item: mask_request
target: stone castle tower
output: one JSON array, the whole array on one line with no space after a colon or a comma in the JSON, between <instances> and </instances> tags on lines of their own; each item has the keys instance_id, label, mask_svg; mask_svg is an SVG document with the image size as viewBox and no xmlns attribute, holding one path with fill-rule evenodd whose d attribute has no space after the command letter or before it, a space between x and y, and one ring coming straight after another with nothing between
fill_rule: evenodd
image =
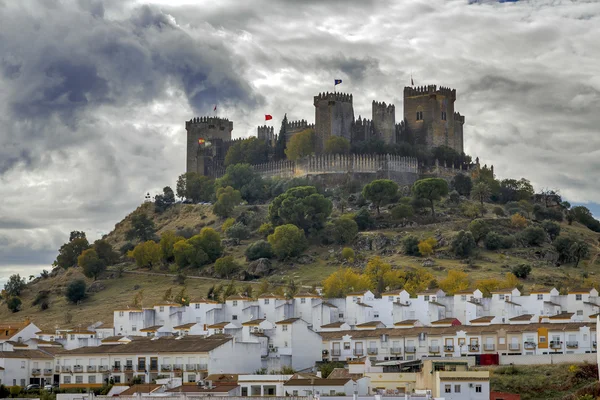
<instances>
[{"instance_id":1,"label":"stone castle tower","mask_svg":"<svg viewBox=\"0 0 600 400\"><path fill-rule=\"evenodd\" d=\"M226 119L215 117L202 117L200 118L194 118L186 122L187 140L187 153L186 172L196 172L202 175L211 175L214 164L214 158L220 158L224 157L224 144L231 142L233 126L233 122Z\"/></svg>"},{"instance_id":2,"label":"stone castle tower","mask_svg":"<svg viewBox=\"0 0 600 400\"><path fill-rule=\"evenodd\" d=\"M454 149L459 153L463 153L463 126L465 121L464 117L454 111L454 105L456 98L456 90L443 87L437 88L435 84L424 87L404 87L404 119L406 123L406 128L418 143L433 147L444 145Z\"/></svg>"},{"instance_id":3,"label":"stone castle tower","mask_svg":"<svg viewBox=\"0 0 600 400\"><path fill-rule=\"evenodd\" d=\"M314 97L315 117L316 153L322 153L327 139L332 136L340 136L345 138L351 142L351 128L354 121L354 114L351 94L337 93L321 93Z\"/></svg>"}]
</instances>

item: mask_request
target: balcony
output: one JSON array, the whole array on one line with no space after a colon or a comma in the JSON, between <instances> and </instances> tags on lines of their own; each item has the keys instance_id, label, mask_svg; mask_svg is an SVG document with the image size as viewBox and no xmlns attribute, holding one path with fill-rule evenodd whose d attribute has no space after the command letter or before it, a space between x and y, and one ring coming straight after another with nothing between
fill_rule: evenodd
<instances>
[{"instance_id":1,"label":"balcony","mask_svg":"<svg viewBox=\"0 0 600 400\"><path fill-rule=\"evenodd\" d=\"M167 365L163 364L162 366L161 364L161 372L170 372L172 371L172 367L171 365Z\"/></svg>"},{"instance_id":2,"label":"balcony","mask_svg":"<svg viewBox=\"0 0 600 400\"><path fill-rule=\"evenodd\" d=\"M62 366L61 368L61 372L66 373L70 373L72 372L72 368L69 366Z\"/></svg>"},{"instance_id":3,"label":"balcony","mask_svg":"<svg viewBox=\"0 0 600 400\"><path fill-rule=\"evenodd\" d=\"M150 372L158 372L158 365L154 364L151 364L150 367Z\"/></svg>"},{"instance_id":4,"label":"balcony","mask_svg":"<svg viewBox=\"0 0 600 400\"><path fill-rule=\"evenodd\" d=\"M88 365L86 369L87 372L90 373L95 373L97 369L97 367L95 366Z\"/></svg>"},{"instance_id":5,"label":"balcony","mask_svg":"<svg viewBox=\"0 0 600 400\"><path fill-rule=\"evenodd\" d=\"M122 371L122 367L120 365L116 365L111 368L112 372L117 372L117 373Z\"/></svg>"},{"instance_id":6,"label":"balcony","mask_svg":"<svg viewBox=\"0 0 600 400\"><path fill-rule=\"evenodd\" d=\"M401 354L402 352L402 348L398 347L394 347L390 348L390 353L393 354Z\"/></svg>"},{"instance_id":7,"label":"balcony","mask_svg":"<svg viewBox=\"0 0 600 400\"><path fill-rule=\"evenodd\" d=\"M537 345L536 344L535 342L527 341L525 342L524 343L524 348L527 350L535 350Z\"/></svg>"},{"instance_id":8,"label":"balcony","mask_svg":"<svg viewBox=\"0 0 600 400\"><path fill-rule=\"evenodd\" d=\"M56 367L55 365L54 372L57 373L61 372L61 367L57 365Z\"/></svg>"},{"instance_id":9,"label":"balcony","mask_svg":"<svg viewBox=\"0 0 600 400\"><path fill-rule=\"evenodd\" d=\"M199 371L207 371L208 369L208 365L206 364L199 364Z\"/></svg>"},{"instance_id":10,"label":"balcony","mask_svg":"<svg viewBox=\"0 0 600 400\"><path fill-rule=\"evenodd\" d=\"M99 365L99 369L98 367L100 373L108 373L109 371L109 366L105 365L101 365L100 367Z\"/></svg>"},{"instance_id":11,"label":"balcony","mask_svg":"<svg viewBox=\"0 0 600 400\"><path fill-rule=\"evenodd\" d=\"M79 365L75 365L73 368L73 372L76 373L82 373L84 369L83 366Z\"/></svg>"},{"instance_id":12,"label":"balcony","mask_svg":"<svg viewBox=\"0 0 600 400\"><path fill-rule=\"evenodd\" d=\"M429 352L432 353L439 353L440 351L440 347L438 346L429 346Z\"/></svg>"},{"instance_id":13,"label":"balcony","mask_svg":"<svg viewBox=\"0 0 600 400\"><path fill-rule=\"evenodd\" d=\"M416 347L414 346L405 346L405 353L415 353L416 351Z\"/></svg>"},{"instance_id":14,"label":"balcony","mask_svg":"<svg viewBox=\"0 0 600 400\"><path fill-rule=\"evenodd\" d=\"M376 348L368 348L367 351L368 354L371 355L377 355L378 353L378 349Z\"/></svg>"},{"instance_id":15,"label":"balcony","mask_svg":"<svg viewBox=\"0 0 600 400\"><path fill-rule=\"evenodd\" d=\"M177 364L173 365L173 371L177 372L181 372L183 369L183 365L181 364Z\"/></svg>"},{"instance_id":16,"label":"balcony","mask_svg":"<svg viewBox=\"0 0 600 400\"><path fill-rule=\"evenodd\" d=\"M452 345L445 345L444 347L444 351L447 352L454 352L454 346Z\"/></svg>"},{"instance_id":17,"label":"balcony","mask_svg":"<svg viewBox=\"0 0 600 400\"><path fill-rule=\"evenodd\" d=\"M124 371L127 373L132 373L134 370L133 365L125 365L124 367Z\"/></svg>"},{"instance_id":18,"label":"balcony","mask_svg":"<svg viewBox=\"0 0 600 400\"><path fill-rule=\"evenodd\" d=\"M31 372L32 375L35 376L40 375L41 373L41 369L37 368L33 368Z\"/></svg>"},{"instance_id":19,"label":"balcony","mask_svg":"<svg viewBox=\"0 0 600 400\"><path fill-rule=\"evenodd\" d=\"M146 365L144 364L138 364L136 367L136 371L139 372L146 372Z\"/></svg>"},{"instance_id":20,"label":"balcony","mask_svg":"<svg viewBox=\"0 0 600 400\"><path fill-rule=\"evenodd\" d=\"M341 355L341 350L339 349L332 349L331 352L331 356L336 357Z\"/></svg>"},{"instance_id":21,"label":"balcony","mask_svg":"<svg viewBox=\"0 0 600 400\"><path fill-rule=\"evenodd\" d=\"M354 355L357 356L362 356L364 353L363 349L354 349L353 352Z\"/></svg>"},{"instance_id":22,"label":"balcony","mask_svg":"<svg viewBox=\"0 0 600 400\"><path fill-rule=\"evenodd\" d=\"M567 341L566 343L566 347L569 348L574 349L578 348L578 341Z\"/></svg>"},{"instance_id":23,"label":"balcony","mask_svg":"<svg viewBox=\"0 0 600 400\"><path fill-rule=\"evenodd\" d=\"M509 346L509 350L512 351L519 351L520 349L520 344L518 343L510 343Z\"/></svg>"},{"instance_id":24,"label":"balcony","mask_svg":"<svg viewBox=\"0 0 600 400\"><path fill-rule=\"evenodd\" d=\"M193 372L199 370L199 364L186 364L185 366L185 370L189 372Z\"/></svg>"},{"instance_id":25,"label":"balcony","mask_svg":"<svg viewBox=\"0 0 600 400\"><path fill-rule=\"evenodd\" d=\"M562 347L563 342L561 341L550 341L550 348L553 349L561 349Z\"/></svg>"},{"instance_id":26,"label":"balcony","mask_svg":"<svg viewBox=\"0 0 600 400\"><path fill-rule=\"evenodd\" d=\"M51 375L53 374L53 370L50 368L48 369L44 369L43 372L44 375Z\"/></svg>"},{"instance_id":27,"label":"balcony","mask_svg":"<svg viewBox=\"0 0 600 400\"><path fill-rule=\"evenodd\" d=\"M468 348L470 352L479 352L480 348L481 347L477 344L478 345L469 345Z\"/></svg>"},{"instance_id":28,"label":"balcony","mask_svg":"<svg viewBox=\"0 0 600 400\"><path fill-rule=\"evenodd\" d=\"M487 351L494 351L495 349L495 344L484 344L484 350Z\"/></svg>"}]
</instances>

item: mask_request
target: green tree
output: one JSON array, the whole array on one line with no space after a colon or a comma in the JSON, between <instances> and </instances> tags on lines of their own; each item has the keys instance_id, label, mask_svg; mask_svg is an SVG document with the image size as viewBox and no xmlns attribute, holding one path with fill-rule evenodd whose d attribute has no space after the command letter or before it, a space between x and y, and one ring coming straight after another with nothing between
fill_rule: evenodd
<instances>
[{"instance_id":1,"label":"green tree","mask_svg":"<svg viewBox=\"0 0 600 400\"><path fill-rule=\"evenodd\" d=\"M298 256L309 246L304 233L300 228L292 224L287 224L276 227L274 233L268 236L268 241L272 246L274 254L280 259L285 259L289 257Z\"/></svg>"},{"instance_id":2,"label":"green tree","mask_svg":"<svg viewBox=\"0 0 600 400\"><path fill-rule=\"evenodd\" d=\"M204 227L199 234L194 236L187 241L194 246L197 250L200 249L204 251L208 257L209 262L213 263L217 259L222 256L223 252L223 247L221 243L221 238L219 234L213 229L208 227Z\"/></svg>"},{"instance_id":3,"label":"green tree","mask_svg":"<svg viewBox=\"0 0 600 400\"><path fill-rule=\"evenodd\" d=\"M244 163L247 164L259 164L266 163L268 160L269 147L267 142L256 137L253 137L235 142L228 150L225 157L225 165L228 166L234 164Z\"/></svg>"},{"instance_id":4,"label":"green tree","mask_svg":"<svg viewBox=\"0 0 600 400\"><path fill-rule=\"evenodd\" d=\"M119 254L115 251L110 243L106 240L102 239L97 239L94 243L92 247L96 252L99 259L103 261L107 265L112 265L116 263L119 258Z\"/></svg>"},{"instance_id":5,"label":"green tree","mask_svg":"<svg viewBox=\"0 0 600 400\"><path fill-rule=\"evenodd\" d=\"M318 193L315 187L311 186L303 186L289 189L284 193L276 197L269 206L269 217L273 225L293 224L303 229L306 233L318 231L323 227L332 210L332 204L330 200Z\"/></svg>"},{"instance_id":6,"label":"green tree","mask_svg":"<svg viewBox=\"0 0 600 400\"><path fill-rule=\"evenodd\" d=\"M248 164L234 164L227 167L226 172L224 176L216 180L215 185L216 188L224 188L230 185L234 190L239 190L242 198L243 199L250 203L262 200L268 198L268 188L260 175Z\"/></svg>"},{"instance_id":7,"label":"green tree","mask_svg":"<svg viewBox=\"0 0 600 400\"><path fill-rule=\"evenodd\" d=\"M228 238L243 240L250 238L251 233L248 227L241 222L237 222L228 228L225 233Z\"/></svg>"},{"instance_id":8,"label":"green tree","mask_svg":"<svg viewBox=\"0 0 600 400\"><path fill-rule=\"evenodd\" d=\"M448 184L444 179L438 178L427 178L416 181L412 188L413 195L417 199L429 200L433 218L435 218L434 202L439 200L448 194Z\"/></svg>"},{"instance_id":9,"label":"green tree","mask_svg":"<svg viewBox=\"0 0 600 400\"><path fill-rule=\"evenodd\" d=\"M475 240L471 232L467 231L460 231L455 237L452 242L451 245L452 250L456 256L464 258L469 257L474 251L477 247Z\"/></svg>"},{"instance_id":10,"label":"green tree","mask_svg":"<svg viewBox=\"0 0 600 400\"><path fill-rule=\"evenodd\" d=\"M402 243L403 244L403 248L406 255L417 256L421 256L418 245L419 245L419 239L414 236L410 235L406 237L405 237Z\"/></svg>"},{"instance_id":11,"label":"green tree","mask_svg":"<svg viewBox=\"0 0 600 400\"><path fill-rule=\"evenodd\" d=\"M150 240L154 238L155 229L155 225L153 221L149 219L147 215L143 213L138 213L133 215L131 219L131 228L126 235L128 240L137 239L141 241L146 241Z\"/></svg>"},{"instance_id":12,"label":"green tree","mask_svg":"<svg viewBox=\"0 0 600 400\"><path fill-rule=\"evenodd\" d=\"M570 252L575 262L575 267L578 267L580 260L589 256L589 247L587 243L581 240L577 240L571 245Z\"/></svg>"},{"instance_id":13,"label":"green tree","mask_svg":"<svg viewBox=\"0 0 600 400\"><path fill-rule=\"evenodd\" d=\"M159 244L161 249L162 259L167 262L173 261L175 257L174 254L174 245L181 240L185 239L181 236L176 235L176 233L172 231L165 231L161 236Z\"/></svg>"},{"instance_id":14,"label":"green tree","mask_svg":"<svg viewBox=\"0 0 600 400\"><path fill-rule=\"evenodd\" d=\"M411 217L415 214L414 213L412 206L405 204L400 204L392 208L391 213L393 218L396 219L403 219Z\"/></svg>"},{"instance_id":15,"label":"green tree","mask_svg":"<svg viewBox=\"0 0 600 400\"><path fill-rule=\"evenodd\" d=\"M84 280L78 279L70 282L66 289L65 295L68 301L75 304L85 299L86 295L86 285Z\"/></svg>"},{"instance_id":16,"label":"green tree","mask_svg":"<svg viewBox=\"0 0 600 400\"><path fill-rule=\"evenodd\" d=\"M173 253L175 261L178 266L182 268L192 265L198 267L204 265L208 262L208 257L203 249L197 249L190 243L186 240L180 240L173 245Z\"/></svg>"},{"instance_id":17,"label":"green tree","mask_svg":"<svg viewBox=\"0 0 600 400\"><path fill-rule=\"evenodd\" d=\"M285 150L285 154L289 160L296 160L312 154L314 153L316 144L316 138L315 134L314 129L310 128L294 134L291 138Z\"/></svg>"},{"instance_id":18,"label":"green tree","mask_svg":"<svg viewBox=\"0 0 600 400\"><path fill-rule=\"evenodd\" d=\"M520 234L521 240L527 244L531 246L541 246L546 240L546 233L542 227L536 226L529 226L523 230Z\"/></svg>"},{"instance_id":19,"label":"green tree","mask_svg":"<svg viewBox=\"0 0 600 400\"><path fill-rule=\"evenodd\" d=\"M274 149L274 160L278 161L285 159L286 155L287 137L287 127L288 123L287 114L284 115L284 116Z\"/></svg>"},{"instance_id":20,"label":"green tree","mask_svg":"<svg viewBox=\"0 0 600 400\"><path fill-rule=\"evenodd\" d=\"M11 296L13 297L9 297L6 301L7 307L10 311L14 313L18 312L21 308L22 302L20 298L16 296Z\"/></svg>"},{"instance_id":21,"label":"green tree","mask_svg":"<svg viewBox=\"0 0 600 400\"><path fill-rule=\"evenodd\" d=\"M19 296L26 286L25 278L21 278L19 274L14 274L9 277L8 281L4 284L4 292L8 297L15 296Z\"/></svg>"},{"instance_id":22,"label":"green tree","mask_svg":"<svg viewBox=\"0 0 600 400\"><path fill-rule=\"evenodd\" d=\"M239 271L241 267L235 260L232 256L226 256L221 258L220 258L215 261L215 272L222 278L228 278L232 275Z\"/></svg>"},{"instance_id":23,"label":"green tree","mask_svg":"<svg viewBox=\"0 0 600 400\"><path fill-rule=\"evenodd\" d=\"M168 186L163 188L163 193L159 194L154 197L154 203L156 213L161 213L170 207L175 204L175 195L172 189Z\"/></svg>"},{"instance_id":24,"label":"green tree","mask_svg":"<svg viewBox=\"0 0 600 400\"><path fill-rule=\"evenodd\" d=\"M350 151L350 142L346 138L339 136L331 136L325 141L324 152L327 154L348 154Z\"/></svg>"},{"instance_id":25,"label":"green tree","mask_svg":"<svg viewBox=\"0 0 600 400\"><path fill-rule=\"evenodd\" d=\"M489 200L492 193L490 188L488 184L484 182L477 182L473 187L471 191L471 199L481 202L480 203L482 207L484 202Z\"/></svg>"},{"instance_id":26,"label":"green tree","mask_svg":"<svg viewBox=\"0 0 600 400\"><path fill-rule=\"evenodd\" d=\"M82 252L90 247L88 241L85 236L85 233L78 231L73 231L70 235L70 239L68 243L63 244L59 250L59 254L53 264L54 265L66 269L77 265L77 258Z\"/></svg>"},{"instance_id":27,"label":"green tree","mask_svg":"<svg viewBox=\"0 0 600 400\"><path fill-rule=\"evenodd\" d=\"M358 226L359 230L363 231L367 229L370 229L374 224L373 218L371 216L369 212L365 207L361 207L358 212L357 211L354 215L354 219Z\"/></svg>"},{"instance_id":28,"label":"green tree","mask_svg":"<svg viewBox=\"0 0 600 400\"><path fill-rule=\"evenodd\" d=\"M368 184L364 186L362 193L363 197L371 201L376 207L378 215L380 214L380 206L381 206L389 202L397 195L398 189L398 185L393 181L386 179L382 179L378 180L375 180Z\"/></svg>"},{"instance_id":29,"label":"green tree","mask_svg":"<svg viewBox=\"0 0 600 400\"><path fill-rule=\"evenodd\" d=\"M134 259L137 266L147 268L151 268L161 262L162 256L161 246L157 243L152 240L149 240L138 244L133 250L128 253L128 256Z\"/></svg>"},{"instance_id":30,"label":"green tree","mask_svg":"<svg viewBox=\"0 0 600 400\"><path fill-rule=\"evenodd\" d=\"M467 175L463 174L458 174L452 179L451 184L452 188L457 191L460 195L465 196L469 196L471 192L472 188L472 182L471 178Z\"/></svg>"},{"instance_id":31,"label":"green tree","mask_svg":"<svg viewBox=\"0 0 600 400\"><path fill-rule=\"evenodd\" d=\"M241 196L240 191L234 189L230 186L223 188L219 188L217 191L217 200L213 206L213 211L218 217L225 218L231 215L236 206L240 204L242 200Z\"/></svg>"},{"instance_id":32,"label":"green tree","mask_svg":"<svg viewBox=\"0 0 600 400\"><path fill-rule=\"evenodd\" d=\"M542 228L544 229L549 236L551 241L555 240L554 239L560 235L561 229L560 225L558 223L551 221L546 220L541 223Z\"/></svg>"},{"instance_id":33,"label":"green tree","mask_svg":"<svg viewBox=\"0 0 600 400\"><path fill-rule=\"evenodd\" d=\"M481 219L474 219L469 225L469 230L472 234L477 244L478 243L485 238L488 233L489 233L490 229L486 221Z\"/></svg>"},{"instance_id":34,"label":"green tree","mask_svg":"<svg viewBox=\"0 0 600 400\"><path fill-rule=\"evenodd\" d=\"M356 236L358 232L358 225L353 219L348 216L343 216L334 220L326 225L323 236L326 243L346 244L351 242Z\"/></svg>"},{"instance_id":35,"label":"green tree","mask_svg":"<svg viewBox=\"0 0 600 400\"><path fill-rule=\"evenodd\" d=\"M502 247L502 240L501 236L497 233L493 231L489 231L486 235L484 239L484 244L487 250L496 250Z\"/></svg>"},{"instance_id":36,"label":"green tree","mask_svg":"<svg viewBox=\"0 0 600 400\"><path fill-rule=\"evenodd\" d=\"M260 258L272 258L274 256L272 247L270 243L264 240L259 240L249 245L245 252L246 257L248 261L253 261Z\"/></svg>"},{"instance_id":37,"label":"green tree","mask_svg":"<svg viewBox=\"0 0 600 400\"><path fill-rule=\"evenodd\" d=\"M349 262L354 262L356 255L355 257L355 253L353 249L348 247L344 247L341 252L341 255L343 259Z\"/></svg>"},{"instance_id":38,"label":"green tree","mask_svg":"<svg viewBox=\"0 0 600 400\"><path fill-rule=\"evenodd\" d=\"M572 256L571 249L575 241L575 240L565 236L559 236L552 243L557 252L559 256L558 261L562 263L566 263L572 261L573 257Z\"/></svg>"},{"instance_id":39,"label":"green tree","mask_svg":"<svg viewBox=\"0 0 600 400\"><path fill-rule=\"evenodd\" d=\"M526 279L529 275L531 272L532 268L530 265L526 264L520 264L520 265L513 267L511 271L518 278L522 279Z\"/></svg>"},{"instance_id":40,"label":"green tree","mask_svg":"<svg viewBox=\"0 0 600 400\"><path fill-rule=\"evenodd\" d=\"M100 259L95 249L93 247L82 252L78 259L78 264L83 270L84 275L95 280L106 270L106 263Z\"/></svg>"},{"instance_id":41,"label":"green tree","mask_svg":"<svg viewBox=\"0 0 600 400\"><path fill-rule=\"evenodd\" d=\"M211 200L214 194L214 181L208 177L194 172L189 172L179 176L177 181L176 188L177 196L183 199L188 199L196 203L203 201L206 202Z\"/></svg>"}]
</instances>

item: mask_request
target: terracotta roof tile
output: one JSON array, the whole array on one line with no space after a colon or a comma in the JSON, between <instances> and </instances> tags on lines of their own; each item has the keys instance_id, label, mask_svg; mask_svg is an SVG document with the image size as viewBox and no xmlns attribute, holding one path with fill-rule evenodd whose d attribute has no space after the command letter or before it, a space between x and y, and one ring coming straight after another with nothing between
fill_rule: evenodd
<instances>
[{"instance_id":1,"label":"terracotta roof tile","mask_svg":"<svg viewBox=\"0 0 600 400\"><path fill-rule=\"evenodd\" d=\"M276 322L277 325L287 324L291 324L301 319L299 318L290 318Z\"/></svg>"}]
</instances>

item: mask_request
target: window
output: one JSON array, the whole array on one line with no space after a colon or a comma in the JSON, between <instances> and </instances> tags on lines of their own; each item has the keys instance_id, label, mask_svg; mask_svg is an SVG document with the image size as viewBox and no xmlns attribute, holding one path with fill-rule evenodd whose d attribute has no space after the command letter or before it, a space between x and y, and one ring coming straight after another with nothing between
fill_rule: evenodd
<instances>
[{"instance_id":1,"label":"window","mask_svg":"<svg viewBox=\"0 0 600 400\"><path fill-rule=\"evenodd\" d=\"M379 318L379 313L378 312L374 312L374 316L372 317L376 318Z\"/></svg>"},{"instance_id":2,"label":"window","mask_svg":"<svg viewBox=\"0 0 600 400\"><path fill-rule=\"evenodd\" d=\"M419 121L423 120L423 112L421 111L417 111L416 120Z\"/></svg>"},{"instance_id":3,"label":"window","mask_svg":"<svg viewBox=\"0 0 600 400\"><path fill-rule=\"evenodd\" d=\"M353 298L353 302L357 302L358 300L358 299L355 295Z\"/></svg>"},{"instance_id":4,"label":"window","mask_svg":"<svg viewBox=\"0 0 600 400\"><path fill-rule=\"evenodd\" d=\"M576 294L576 299L577 301L581 301L582 299L582 294Z\"/></svg>"},{"instance_id":5,"label":"window","mask_svg":"<svg viewBox=\"0 0 600 400\"><path fill-rule=\"evenodd\" d=\"M424 297L424 301L429 301L430 300L430 296L429 295L425 295Z\"/></svg>"},{"instance_id":6,"label":"window","mask_svg":"<svg viewBox=\"0 0 600 400\"><path fill-rule=\"evenodd\" d=\"M26 387L26 381L25 379L21 379L20 382L20 386L23 387L21 388Z\"/></svg>"},{"instance_id":7,"label":"window","mask_svg":"<svg viewBox=\"0 0 600 400\"><path fill-rule=\"evenodd\" d=\"M336 394L336 391L332 389L331 391L330 389L330 395L333 396Z\"/></svg>"},{"instance_id":8,"label":"window","mask_svg":"<svg viewBox=\"0 0 600 400\"><path fill-rule=\"evenodd\" d=\"M454 387L454 392L456 393L460 393L461 391L461 385L459 384L455 384Z\"/></svg>"},{"instance_id":9,"label":"window","mask_svg":"<svg viewBox=\"0 0 600 400\"><path fill-rule=\"evenodd\" d=\"M21 369L25 369L25 366L26 362L25 361L21 361Z\"/></svg>"},{"instance_id":10,"label":"window","mask_svg":"<svg viewBox=\"0 0 600 400\"><path fill-rule=\"evenodd\" d=\"M306 298L301 298L301 304L305 304L306 302Z\"/></svg>"},{"instance_id":11,"label":"window","mask_svg":"<svg viewBox=\"0 0 600 400\"><path fill-rule=\"evenodd\" d=\"M232 303L232 304L234 307L238 305L237 299L236 301L235 299Z\"/></svg>"},{"instance_id":12,"label":"window","mask_svg":"<svg viewBox=\"0 0 600 400\"><path fill-rule=\"evenodd\" d=\"M288 329L288 325L282 325L282 331L287 331Z\"/></svg>"},{"instance_id":13,"label":"window","mask_svg":"<svg viewBox=\"0 0 600 400\"><path fill-rule=\"evenodd\" d=\"M132 327L132 331L135 332L137 331L137 326L133 325Z\"/></svg>"},{"instance_id":14,"label":"window","mask_svg":"<svg viewBox=\"0 0 600 400\"><path fill-rule=\"evenodd\" d=\"M344 349L346 350L350 350L351 346L350 347L350 342L344 342Z\"/></svg>"},{"instance_id":15,"label":"window","mask_svg":"<svg viewBox=\"0 0 600 400\"><path fill-rule=\"evenodd\" d=\"M537 294L537 300L543 300L543 294Z\"/></svg>"},{"instance_id":16,"label":"window","mask_svg":"<svg viewBox=\"0 0 600 400\"><path fill-rule=\"evenodd\" d=\"M119 317L123 317L124 316L124 312L123 311L119 311Z\"/></svg>"},{"instance_id":17,"label":"window","mask_svg":"<svg viewBox=\"0 0 600 400\"><path fill-rule=\"evenodd\" d=\"M451 386L450 384L446 384L445 387L445 388L444 392L447 393L451 393Z\"/></svg>"},{"instance_id":18,"label":"window","mask_svg":"<svg viewBox=\"0 0 600 400\"><path fill-rule=\"evenodd\" d=\"M582 316L583 314L583 310L577 310L577 316Z\"/></svg>"},{"instance_id":19,"label":"window","mask_svg":"<svg viewBox=\"0 0 600 400\"><path fill-rule=\"evenodd\" d=\"M75 340L75 335L70 335L70 340Z\"/></svg>"},{"instance_id":20,"label":"window","mask_svg":"<svg viewBox=\"0 0 600 400\"><path fill-rule=\"evenodd\" d=\"M164 306L160 306L159 308L159 312L164 312Z\"/></svg>"},{"instance_id":21,"label":"window","mask_svg":"<svg viewBox=\"0 0 600 400\"><path fill-rule=\"evenodd\" d=\"M482 386L480 385L476 385L475 388L475 392L477 393L481 393L482 391Z\"/></svg>"},{"instance_id":22,"label":"window","mask_svg":"<svg viewBox=\"0 0 600 400\"><path fill-rule=\"evenodd\" d=\"M116 384L121 383L121 377L117 375L118 376L115 376L113 377L115 385Z\"/></svg>"},{"instance_id":23,"label":"window","mask_svg":"<svg viewBox=\"0 0 600 400\"><path fill-rule=\"evenodd\" d=\"M545 343L546 341L546 337L544 336L540 336L539 338L539 342L541 343Z\"/></svg>"},{"instance_id":24,"label":"window","mask_svg":"<svg viewBox=\"0 0 600 400\"><path fill-rule=\"evenodd\" d=\"M388 301L393 301L393 296L388 296Z\"/></svg>"},{"instance_id":25,"label":"window","mask_svg":"<svg viewBox=\"0 0 600 400\"><path fill-rule=\"evenodd\" d=\"M298 396L298 390L293 390L293 396Z\"/></svg>"},{"instance_id":26,"label":"window","mask_svg":"<svg viewBox=\"0 0 600 400\"><path fill-rule=\"evenodd\" d=\"M63 378L63 383L66 384L70 384L71 382L71 376L66 376L66 374Z\"/></svg>"},{"instance_id":27,"label":"window","mask_svg":"<svg viewBox=\"0 0 600 400\"><path fill-rule=\"evenodd\" d=\"M343 313L339 313L338 316L340 318L344 318L344 314Z\"/></svg>"},{"instance_id":28,"label":"window","mask_svg":"<svg viewBox=\"0 0 600 400\"><path fill-rule=\"evenodd\" d=\"M500 294L499 297L500 300L504 300L505 299L505 295L504 294Z\"/></svg>"},{"instance_id":29,"label":"window","mask_svg":"<svg viewBox=\"0 0 600 400\"><path fill-rule=\"evenodd\" d=\"M198 303L195 304L195 309L200 309L200 304Z\"/></svg>"},{"instance_id":30,"label":"window","mask_svg":"<svg viewBox=\"0 0 600 400\"><path fill-rule=\"evenodd\" d=\"M461 301L466 301L467 300L467 296L465 295L461 295Z\"/></svg>"},{"instance_id":31,"label":"window","mask_svg":"<svg viewBox=\"0 0 600 400\"><path fill-rule=\"evenodd\" d=\"M88 378L88 383L93 384L97 383L96 382L96 376L94 375L89 375Z\"/></svg>"},{"instance_id":32,"label":"window","mask_svg":"<svg viewBox=\"0 0 600 400\"><path fill-rule=\"evenodd\" d=\"M267 305L269 304L269 299L264 299L264 304Z\"/></svg>"},{"instance_id":33,"label":"window","mask_svg":"<svg viewBox=\"0 0 600 400\"><path fill-rule=\"evenodd\" d=\"M446 120L447 118L447 113L443 111L441 113L441 118L442 120Z\"/></svg>"},{"instance_id":34,"label":"window","mask_svg":"<svg viewBox=\"0 0 600 400\"><path fill-rule=\"evenodd\" d=\"M236 315L232 315L232 320L237 320L238 318L238 316Z\"/></svg>"},{"instance_id":35,"label":"window","mask_svg":"<svg viewBox=\"0 0 600 400\"><path fill-rule=\"evenodd\" d=\"M188 377L188 382L191 383L192 383L196 382L196 378L195 374L189 374Z\"/></svg>"}]
</instances>

